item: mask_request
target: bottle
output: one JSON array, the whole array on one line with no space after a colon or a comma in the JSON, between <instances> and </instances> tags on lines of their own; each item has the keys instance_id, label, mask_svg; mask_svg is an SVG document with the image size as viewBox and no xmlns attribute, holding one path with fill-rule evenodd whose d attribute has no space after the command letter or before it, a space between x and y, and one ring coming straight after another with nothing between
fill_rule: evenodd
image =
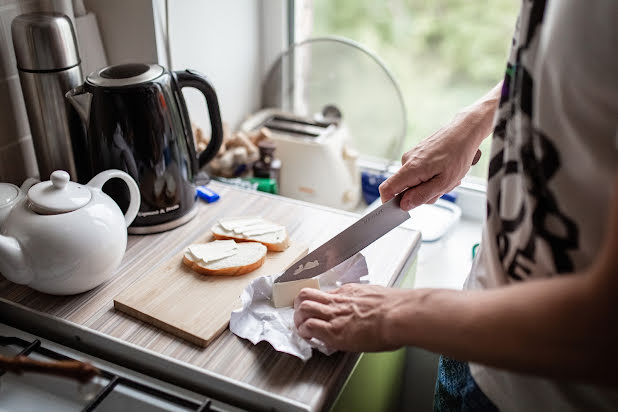
<instances>
[{"instance_id":1,"label":"bottle","mask_svg":"<svg viewBox=\"0 0 618 412\"><path fill-rule=\"evenodd\" d=\"M85 144L85 131L77 114L64 97L66 92L82 84L83 80L75 34L70 18L60 13L44 13L38 12L19 15L13 21L11 27L17 66L26 107L40 178L47 179L54 170L65 170L70 174L72 180L79 181L80 156Z\"/></svg>"},{"instance_id":2,"label":"bottle","mask_svg":"<svg viewBox=\"0 0 618 412\"><path fill-rule=\"evenodd\" d=\"M260 153L260 157L253 167L253 175L257 178L261 178L274 179L279 185L279 177L281 165L280 160L274 157L276 146L272 141L267 140L263 140L257 144Z\"/></svg>"}]
</instances>

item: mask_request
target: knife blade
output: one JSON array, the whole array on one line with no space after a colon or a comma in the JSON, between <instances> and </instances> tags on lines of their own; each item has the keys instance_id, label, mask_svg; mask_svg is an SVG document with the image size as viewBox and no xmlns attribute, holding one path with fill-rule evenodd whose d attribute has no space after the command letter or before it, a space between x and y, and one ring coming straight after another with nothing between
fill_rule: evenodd
<instances>
[{"instance_id":1,"label":"knife blade","mask_svg":"<svg viewBox=\"0 0 618 412\"><path fill-rule=\"evenodd\" d=\"M291 281L310 278L321 274L348 259L411 217L410 214L399 207L404 191L366 215L319 247L287 268L285 272L275 280L275 283Z\"/></svg>"}]
</instances>

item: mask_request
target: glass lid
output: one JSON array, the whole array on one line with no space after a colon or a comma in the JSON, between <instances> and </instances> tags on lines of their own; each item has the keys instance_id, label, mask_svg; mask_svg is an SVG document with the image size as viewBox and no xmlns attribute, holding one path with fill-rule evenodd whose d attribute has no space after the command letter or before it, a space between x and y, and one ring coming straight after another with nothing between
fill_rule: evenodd
<instances>
[{"instance_id":1,"label":"glass lid","mask_svg":"<svg viewBox=\"0 0 618 412\"><path fill-rule=\"evenodd\" d=\"M322 121L339 118L348 128L350 137L349 144L365 158L384 159L397 162L407 127L405 104L399 86L391 73L377 56L359 44L343 38L326 37L307 40L293 45L278 58L271 68L263 86L263 108L274 108L313 120Z\"/></svg>"}]
</instances>

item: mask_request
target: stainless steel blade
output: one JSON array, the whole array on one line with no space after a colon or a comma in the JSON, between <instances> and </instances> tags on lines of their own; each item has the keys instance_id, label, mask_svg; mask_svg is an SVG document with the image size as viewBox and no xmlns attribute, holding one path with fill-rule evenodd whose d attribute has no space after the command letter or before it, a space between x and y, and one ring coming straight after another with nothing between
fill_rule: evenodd
<instances>
[{"instance_id":1,"label":"stainless steel blade","mask_svg":"<svg viewBox=\"0 0 618 412\"><path fill-rule=\"evenodd\" d=\"M325 272L354 255L408 219L411 215L399 207L402 194L400 194L363 217L346 229L307 255L290 266L275 282L284 282L310 278Z\"/></svg>"}]
</instances>

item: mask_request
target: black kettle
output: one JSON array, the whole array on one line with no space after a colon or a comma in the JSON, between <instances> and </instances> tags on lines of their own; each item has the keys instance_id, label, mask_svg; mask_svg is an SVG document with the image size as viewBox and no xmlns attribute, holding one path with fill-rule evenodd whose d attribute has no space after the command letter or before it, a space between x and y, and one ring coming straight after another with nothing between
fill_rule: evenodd
<instances>
[{"instance_id":1,"label":"black kettle","mask_svg":"<svg viewBox=\"0 0 618 412\"><path fill-rule=\"evenodd\" d=\"M218 102L215 90L204 76L192 70L176 71L171 72L157 64L123 64L103 68L88 75L84 84L67 92L66 97L78 112L87 129L87 137L82 141L72 143L77 152L75 157L78 181L87 181L102 170L117 169L127 172L138 184L141 194L141 206L137 216L129 229L129 233L154 233L174 228L190 220L196 213L196 177L199 170L217 154L223 139L223 133ZM208 107L212 136L206 149L197 156L185 101L180 91L184 87L194 87L204 95ZM103 189L123 208L129 204L129 194L125 184L111 180Z\"/></svg>"}]
</instances>

